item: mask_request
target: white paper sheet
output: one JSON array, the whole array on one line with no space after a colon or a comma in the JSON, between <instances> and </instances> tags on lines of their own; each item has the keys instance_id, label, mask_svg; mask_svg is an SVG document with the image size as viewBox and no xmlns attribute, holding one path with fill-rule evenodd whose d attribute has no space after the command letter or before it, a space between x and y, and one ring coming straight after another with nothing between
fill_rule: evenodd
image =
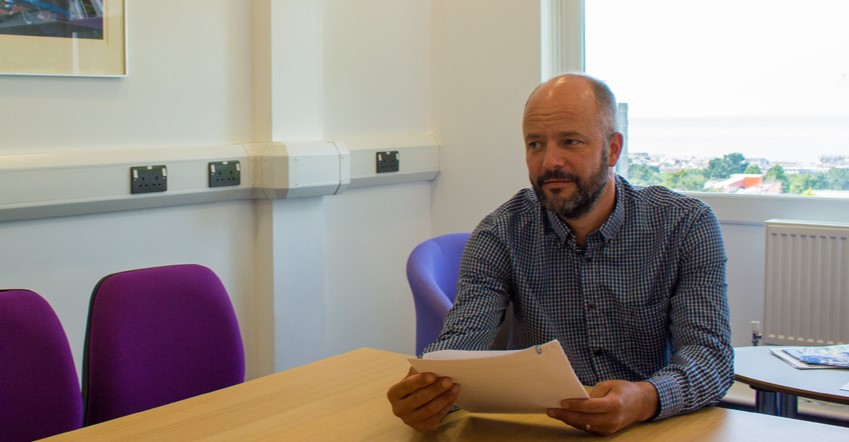
<instances>
[{"instance_id":1,"label":"white paper sheet","mask_svg":"<svg viewBox=\"0 0 849 442\"><path fill-rule=\"evenodd\" d=\"M410 364L419 372L428 372L452 378L462 388L456 404L467 411L485 413L544 413L549 408L559 408L560 400L572 398L588 398L587 394L574 372L558 341L554 340L541 345L522 350L504 351L468 351L446 350L425 354L422 359L410 358Z\"/></svg>"}]
</instances>

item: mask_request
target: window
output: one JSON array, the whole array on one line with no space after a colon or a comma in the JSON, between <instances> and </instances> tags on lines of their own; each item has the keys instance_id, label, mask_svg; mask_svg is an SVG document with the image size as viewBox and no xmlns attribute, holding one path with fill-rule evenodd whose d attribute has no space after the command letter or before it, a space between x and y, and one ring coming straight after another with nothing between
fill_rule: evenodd
<instances>
[{"instance_id":1,"label":"window","mask_svg":"<svg viewBox=\"0 0 849 442\"><path fill-rule=\"evenodd\" d=\"M849 198L849 30L845 25L849 3L842 0L715 0L711 2L685 2L673 0L608 0L583 2L586 72L609 82L620 101L627 104L628 123L625 173L634 184L661 184L678 190L743 194L785 194Z\"/></svg>"}]
</instances>

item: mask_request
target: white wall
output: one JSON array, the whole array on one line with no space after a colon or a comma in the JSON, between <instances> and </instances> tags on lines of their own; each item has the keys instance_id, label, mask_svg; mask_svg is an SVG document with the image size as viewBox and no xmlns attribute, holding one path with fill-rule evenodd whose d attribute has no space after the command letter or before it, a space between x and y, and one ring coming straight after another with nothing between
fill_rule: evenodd
<instances>
[{"instance_id":1,"label":"white wall","mask_svg":"<svg viewBox=\"0 0 849 442\"><path fill-rule=\"evenodd\" d=\"M727 265L727 276L732 329L732 334L734 345L741 346L751 345L751 320L763 321L764 281L765 232L762 226L721 222L728 260Z\"/></svg>"},{"instance_id":2,"label":"white wall","mask_svg":"<svg viewBox=\"0 0 849 442\"><path fill-rule=\"evenodd\" d=\"M373 0L361 1L339 0L324 0L323 19L324 41L324 129L326 138L333 139L362 136L424 134L431 132L430 109L430 16L431 2L427 0Z\"/></svg>"},{"instance_id":3,"label":"white wall","mask_svg":"<svg viewBox=\"0 0 849 442\"><path fill-rule=\"evenodd\" d=\"M540 80L540 34L539 1L490 0L433 0L432 53L434 131L443 144L440 154L441 174L434 186L433 221L435 234L471 230L487 214L528 183L521 130L521 119L525 99Z\"/></svg>"},{"instance_id":4,"label":"white wall","mask_svg":"<svg viewBox=\"0 0 849 442\"><path fill-rule=\"evenodd\" d=\"M87 78L0 76L0 100L4 107L0 153L140 146L170 146L244 142L251 140L250 16L241 3L220 0L206 1L129 0L128 11L130 70L128 78ZM0 287L31 288L43 294L53 306L67 330L77 364L80 368L89 295L99 279L110 273L139 267L190 262L207 265L219 274L232 297L244 332L250 374L254 373L256 353L253 313L254 219L251 200L19 222L0 223L0 239L4 252L0 257Z\"/></svg>"},{"instance_id":5,"label":"white wall","mask_svg":"<svg viewBox=\"0 0 849 442\"><path fill-rule=\"evenodd\" d=\"M81 78L1 77L0 90L4 108L16 110L4 113L2 123L4 132L0 152L132 146L222 144L251 141L251 104L250 85L251 57L249 12L240 2L189 0L176 2L165 0L128 0L128 14L130 71L128 78Z\"/></svg>"},{"instance_id":6,"label":"white wall","mask_svg":"<svg viewBox=\"0 0 849 442\"><path fill-rule=\"evenodd\" d=\"M103 148L179 146L393 135L422 135L430 132L430 1L372 0L352 3L340 0L255 0L251 2L128 0L130 76L120 78L0 77L0 102L13 111L3 115L0 157L8 153ZM69 334L76 362L80 366L89 295L99 278L115 271L181 262L203 263L217 272L227 286L237 311L247 349L249 378L362 346L409 352L415 348L412 302L403 271L408 250L431 234L431 185L426 182L349 190L340 196L271 201L245 200L137 211L0 223L0 242L8 252L0 256L0 286L37 289L54 306Z\"/></svg>"},{"instance_id":7,"label":"white wall","mask_svg":"<svg viewBox=\"0 0 849 442\"><path fill-rule=\"evenodd\" d=\"M335 354L364 346L413 354L415 347L415 327L413 302L406 280L406 260L410 250L430 235L430 183L411 183L401 185L352 190L341 198L326 198L327 229L325 242L326 254L326 310L325 335L327 339L326 354Z\"/></svg>"},{"instance_id":8,"label":"white wall","mask_svg":"<svg viewBox=\"0 0 849 442\"><path fill-rule=\"evenodd\" d=\"M410 184L354 189L324 199L273 201L264 213L272 218L273 230L265 240L274 241L273 262L267 273L274 291L274 369L286 368L363 346L406 352L414 351L414 329L412 301L404 274L405 258L414 245L431 235L430 183ZM430 2L423 0L400 2L389 0L307 2L295 0L270 1L271 72L268 82L273 98L269 131L274 141L305 139L343 140L347 138L377 138L385 135L425 135L430 132L429 40ZM306 109L304 114L289 117L293 109Z\"/></svg>"},{"instance_id":9,"label":"white wall","mask_svg":"<svg viewBox=\"0 0 849 442\"><path fill-rule=\"evenodd\" d=\"M414 351L415 334L412 299L405 277L406 256L416 244L431 235L430 182L392 186L352 189L337 197L326 198L325 277L326 283L326 354L334 354L365 346L408 352ZM385 135L415 135L431 133L430 41L431 2L427 0L373 0L352 2L348 0L324 0L324 138L334 140L350 137L369 137Z\"/></svg>"}]
</instances>

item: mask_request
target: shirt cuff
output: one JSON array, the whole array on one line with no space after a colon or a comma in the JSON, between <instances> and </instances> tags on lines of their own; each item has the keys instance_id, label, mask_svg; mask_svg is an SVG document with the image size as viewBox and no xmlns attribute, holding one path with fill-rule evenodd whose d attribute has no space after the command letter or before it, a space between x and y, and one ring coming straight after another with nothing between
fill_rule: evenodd
<instances>
[{"instance_id":1,"label":"shirt cuff","mask_svg":"<svg viewBox=\"0 0 849 442\"><path fill-rule=\"evenodd\" d=\"M670 376L664 376L648 379L647 381L654 385L657 391L659 400L658 411L652 420L661 420L681 413L683 409L683 396L679 385L675 378Z\"/></svg>"}]
</instances>

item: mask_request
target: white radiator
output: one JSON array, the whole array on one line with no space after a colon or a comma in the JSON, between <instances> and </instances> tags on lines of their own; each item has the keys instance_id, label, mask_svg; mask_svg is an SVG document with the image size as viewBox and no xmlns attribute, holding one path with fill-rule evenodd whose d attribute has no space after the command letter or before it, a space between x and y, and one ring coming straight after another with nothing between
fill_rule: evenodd
<instances>
[{"instance_id":1,"label":"white radiator","mask_svg":"<svg viewBox=\"0 0 849 442\"><path fill-rule=\"evenodd\" d=\"M829 345L849 343L849 224L780 220L767 220L766 225L766 247L764 329L764 343L783 345Z\"/></svg>"}]
</instances>

